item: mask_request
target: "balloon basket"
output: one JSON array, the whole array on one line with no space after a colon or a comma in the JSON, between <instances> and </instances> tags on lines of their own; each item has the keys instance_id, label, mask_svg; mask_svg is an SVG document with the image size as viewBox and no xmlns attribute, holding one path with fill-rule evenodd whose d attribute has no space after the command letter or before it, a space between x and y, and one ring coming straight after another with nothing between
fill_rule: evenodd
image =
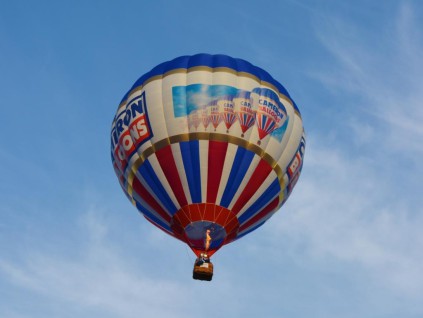
<instances>
[{"instance_id":1,"label":"balloon basket","mask_svg":"<svg viewBox=\"0 0 423 318\"><path fill-rule=\"evenodd\" d=\"M210 281L212 280L213 274L213 264L210 262L205 262L201 264L198 264L197 261L194 265L193 274L193 279L197 280Z\"/></svg>"}]
</instances>

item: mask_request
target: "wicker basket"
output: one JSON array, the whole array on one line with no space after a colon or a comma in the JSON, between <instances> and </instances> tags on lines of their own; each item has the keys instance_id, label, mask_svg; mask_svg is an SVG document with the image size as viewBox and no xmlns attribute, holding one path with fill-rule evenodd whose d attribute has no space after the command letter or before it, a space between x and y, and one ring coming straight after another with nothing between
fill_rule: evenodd
<instances>
[{"instance_id":1,"label":"wicker basket","mask_svg":"<svg viewBox=\"0 0 423 318\"><path fill-rule=\"evenodd\" d=\"M194 265L193 274L193 279L200 280L210 281L212 280L213 272L213 264L210 262L204 262L203 264L199 265Z\"/></svg>"}]
</instances>

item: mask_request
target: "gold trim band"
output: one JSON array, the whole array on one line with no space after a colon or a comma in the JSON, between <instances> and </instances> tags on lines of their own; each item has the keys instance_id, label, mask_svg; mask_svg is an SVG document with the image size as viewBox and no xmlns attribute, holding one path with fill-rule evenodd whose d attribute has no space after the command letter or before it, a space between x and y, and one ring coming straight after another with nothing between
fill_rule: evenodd
<instances>
[{"instance_id":1,"label":"gold trim band","mask_svg":"<svg viewBox=\"0 0 423 318\"><path fill-rule=\"evenodd\" d=\"M175 135L161 140L144 150L138 159L133 164L127 178L128 185L127 186L127 191L132 197L132 185L135 174L139 168L151 155L169 145L192 140L205 140L225 142L239 146L253 152L264 160L270 165L277 175L281 189L281 194L279 195L280 201L283 200L283 191L285 188L285 184L283 178L283 172L281 167L277 163L277 161L260 147L244 139L234 136L216 133L202 132L196 132L194 133L190 133Z\"/></svg>"}]
</instances>

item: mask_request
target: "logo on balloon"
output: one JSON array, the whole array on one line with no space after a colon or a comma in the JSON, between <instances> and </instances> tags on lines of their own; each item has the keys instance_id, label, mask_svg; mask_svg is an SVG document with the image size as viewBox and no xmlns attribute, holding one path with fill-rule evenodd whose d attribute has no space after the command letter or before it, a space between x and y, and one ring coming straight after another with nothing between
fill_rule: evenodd
<instances>
[{"instance_id":1,"label":"logo on balloon","mask_svg":"<svg viewBox=\"0 0 423 318\"><path fill-rule=\"evenodd\" d=\"M191 131L216 131L220 125L224 125L227 133L235 134L231 130L236 124L240 132L240 137L244 137L255 125L258 135L258 143L268 135L281 142L288 123L288 117L286 109L275 92L266 88L256 88L251 91L242 90L231 86L221 85L192 84L185 86L174 86L172 90L174 113L174 117L187 117L189 127Z\"/></svg>"},{"instance_id":2,"label":"logo on balloon","mask_svg":"<svg viewBox=\"0 0 423 318\"><path fill-rule=\"evenodd\" d=\"M113 152L112 156L114 157L120 167L124 170L126 168L129 159L137 149L141 145L153 136L146 110L146 102L145 91L141 95L134 98L128 102L124 110L117 114L113 123L111 136L112 136L111 140Z\"/></svg>"},{"instance_id":3,"label":"logo on balloon","mask_svg":"<svg viewBox=\"0 0 423 318\"><path fill-rule=\"evenodd\" d=\"M287 188L288 193L287 197L290 194L298 180L302 169L305 149L305 139L304 135L303 135L296 153L289 164L287 170L287 172L289 180L289 184Z\"/></svg>"}]
</instances>

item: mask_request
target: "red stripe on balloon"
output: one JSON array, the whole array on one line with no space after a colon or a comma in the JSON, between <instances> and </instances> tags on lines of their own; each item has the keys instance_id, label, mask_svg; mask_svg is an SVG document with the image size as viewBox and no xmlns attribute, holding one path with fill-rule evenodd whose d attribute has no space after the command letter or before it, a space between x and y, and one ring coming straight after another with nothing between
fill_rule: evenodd
<instances>
[{"instance_id":1,"label":"red stripe on balloon","mask_svg":"<svg viewBox=\"0 0 423 318\"><path fill-rule=\"evenodd\" d=\"M188 204L182 184L175 161L173 155L172 150L170 145L169 145L157 151L156 154L157 158L165 176L180 206L184 206Z\"/></svg>"},{"instance_id":2,"label":"red stripe on balloon","mask_svg":"<svg viewBox=\"0 0 423 318\"><path fill-rule=\"evenodd\" d=\"M226 213L226 209L221 209L220 211L218 210L216 214L214 219L215 223L219 224L224 227L226 225L229 215L230 214Z\"/></svg>"},{"instance_id":3,"label":"red stripe on balloon","mask_svg":"<svg viewBox=\"0 0 423 318\"><path fill-rule=\"evenodd\" d=\"M199 221L203 220L204 211L203 210L200 206L196 205L189 205L189 206L182 208L189 211L190 219L190 223L192 222Z\"/></svg>"},{"instance_id":4,"label":"red stripe on balloon","mask_svg":"<svg viewBox=\"0 0 423 318\"><path fill-rule=\"evenodd\" d=\"M207 193L207 198L206 202L211 203L216 203L216 200L220 182L223 170L224 163L226 155L228 144L227 142L214 141L210 140L209 143L209 154L214 154L208 157L208 170Z\"/></svg>"},{"instance_id":5,"label":"red stripe on balloon","mask_svg":"<svg viewBox=\"0 0 423 318\"><path fill-rule=\"evenodd\" d=\"M170 223L171 218L162 207L142 184L138 179L139 178L134 178L133 181L132 187L135 192L156 212L167 222Z\"/></svg>"},{"instance_id":6,"label":"red stripe on balloon","mask_svg":"<svg viewBox=\"0 0 423 318\"><path fill-rule=\"evenodd\" d=\"M172 224L178 223L179 224L180 224L182 229L192 222L192 219L190 214L189 211L185 210L180 210L181 212L174 215L173 218L178 222L172 222Z\"/></svg>"},{"instance_id":7,"label":"red stripe on balloon","mask_svg":"<svg viewBox=\"0 0 423 318\"><path fill-rule=\"evenodd\" d=\"M227 219L227 224L225 225L225 229L227 233L231 233L235 231L239 226L239 223L237 218L235 217L231 217Z\"/></svg>"},{"instance_id":8,"label":"red stripe on balloon","mask_svg":"<svg viewBox=\"0 0 423 318\"><path fill-rule=\"evenodd\" d=\"M202 220L214 220L215 218L215 212L216 206L213 204L204 204L202 208Z\"/></svg>"},{"instance_id":9,"label":"red stripe on balloon","mask_svg":"<svg viewBox=\"0 0 423 318\"><path fill-rule=\"evenodd\" d=\"M276 208L279 202L279 198L277 197L272 201L261 211L249 220L240 226L239 231L240 232L248 228L258 222L264 218Z\"/></svg>"},{"instance_id":10,"label":"red stripe on balloon","mask_svg":"<svg viewBox=\"0 0 423 318\"><path fill-rule=\"evenodd\" d=\"M232 211L236 214L241 210L258 189L267 177L272 170L272 168L265 160L261 159L246 186L238 199L232 209Z\"/></svg>"}]
</instances>

